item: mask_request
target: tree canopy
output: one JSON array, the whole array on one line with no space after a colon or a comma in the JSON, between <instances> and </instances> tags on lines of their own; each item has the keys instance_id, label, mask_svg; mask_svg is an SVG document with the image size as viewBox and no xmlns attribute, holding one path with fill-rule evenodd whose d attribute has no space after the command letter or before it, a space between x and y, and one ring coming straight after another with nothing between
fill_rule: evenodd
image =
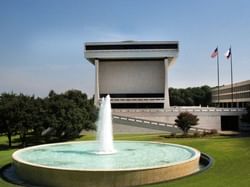
<instances>
[{"instance_id":1,"label":"tree canopy","mask_svg":"<svg viewBox=\"0 0 250 187\"><path fill-rule=\"evenodd\" d=\"M8 94L5 93L0 96L0 133L5 134L6 134L8 138L9 145L10 147L12 142L11 139L12 135L16 133L17 129L17 125L18 119L17 121L16 114L18 113L17 106L17 97L14 93Z\"/></svg>"},{"instance_id":2,"label":"tree canopy","mask_svg":"<svg viewBox=\"0 0 250 187\"><path fill-rule=\"evenodd\" d=\"M184 89L180 88L180 89L173 88L169 88L169 92L170 102L171 106L200 106L198 105L204 106L211 105L211 91L210 87L205 85L205 86L191 88L191 87Z\"/></svg>"},{"instance_id":3,"label":"tree canopy","mask_svg":"<svg viewBox=\"0 0 250 187\"><path fill-rule=\"evenodd\" d=\"M4 93L0 95L0 133L8 135L9 145L11 147L11 137L16 134L18 134L24 147L27 142L27 135L33 135L37 139L42 139L45 141L54 141L65 140L76 137L78 136L82 129L87 129L85 130L95 129L95 123L97 116L97 110L93 103L92 99L88 99L87 95L78 90L70 90L64 93L58 94L51 90L47 97L43 98L36 98L33 96L29 96L21 94L18 95L13 93Z\"/></svg>"}]
</instances>

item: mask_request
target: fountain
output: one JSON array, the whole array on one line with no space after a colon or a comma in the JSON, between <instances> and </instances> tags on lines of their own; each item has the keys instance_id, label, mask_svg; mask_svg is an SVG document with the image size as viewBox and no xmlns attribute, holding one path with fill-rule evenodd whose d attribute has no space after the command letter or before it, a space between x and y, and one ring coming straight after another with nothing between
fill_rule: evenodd
<instances>
[{"instance_id":1,"label":"fountain","mask_svg":"<svg viewBox=\"0 0 250 187\"><path fill-rule=\"evenodd\" d=\"M105 99L102 99L97 130L97 141L66 142L66 143L49 144L31 147L16 151L13 155L13 162L17 175L23 180L29 184L41 186L50 186L61 187L72 186L76 187L85 186L91 187L128 186L132 186L141 185L165 181L185 176L199 171L200 152L195 149L185 146L174 144L152 142L134 141L117 141L113 142L112 123L110 100L108 95Z\"/></svg>"},{"instance_id":2,"label":"fountain","mask_svg":"<svg viewBox=\"0 0 250 187\"><path fill-rule=\"evenodd\" d=\"M113 137L112 120L112 116L110 100L110 96L108 94L107 96L104 100L104 98L102 98L100 109L99 116L97 123L97 139L99 146L98 151L95 153L100 154L111 154L115 153L115 151L113 143Z\"/></svg>"}]
</instances>

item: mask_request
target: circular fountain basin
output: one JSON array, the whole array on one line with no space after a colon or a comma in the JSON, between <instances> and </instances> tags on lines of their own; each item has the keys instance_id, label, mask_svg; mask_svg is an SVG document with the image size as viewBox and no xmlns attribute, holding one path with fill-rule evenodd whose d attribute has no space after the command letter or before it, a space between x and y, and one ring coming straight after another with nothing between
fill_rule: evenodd
<instances>
[{"instance_id":1,"label":"circular fountain basin","mask_svg":"<svg viewBox=\"0 0 250 187\"><path fill-rule=\"evenodd\" d=\"M200 152L195 149L185 146L175 144L159 143L153 142L119 141L113 142L117 153L105 155L95 153L98 146L96 142L92 141L86 141L82 142L71 142L65 143L49 144L31 147L19 150L12 155L15 168L18 176L29 183L42 186L75 186L101 187L110 186L133 186L153 183L165 181L189 175L199 170L199 166Z\"/></svg>"}]
</instances>

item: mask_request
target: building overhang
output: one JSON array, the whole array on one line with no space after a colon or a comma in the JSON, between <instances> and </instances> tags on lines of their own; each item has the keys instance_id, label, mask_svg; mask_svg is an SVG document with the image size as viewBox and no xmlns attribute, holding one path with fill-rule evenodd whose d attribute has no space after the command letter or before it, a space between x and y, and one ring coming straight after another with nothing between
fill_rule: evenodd
<instances>
[{"instance_id":1,"label":"building overhang","mask_svg":"<svg viewBox=\"0 0 250 187\"><path fill-rule=\"evenodd\" d=\"M170 64L174 63L178 55L179 49L179 45L177 41L127 41L123 42L89 42L85 43L85 47L84 54L86 59L93 64L95 59L104 60L124 60L139 59L143 60L144 59L151 60L159 59L159 60L167 58L169 59Z\"/></svg>"}]
</instances>

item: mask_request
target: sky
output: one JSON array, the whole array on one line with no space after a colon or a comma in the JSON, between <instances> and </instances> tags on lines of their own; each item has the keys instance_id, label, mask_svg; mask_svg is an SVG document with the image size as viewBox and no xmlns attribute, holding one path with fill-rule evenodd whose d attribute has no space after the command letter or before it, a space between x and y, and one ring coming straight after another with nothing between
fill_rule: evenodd
<instances>
[{"instance_id":1,"label":"sky","mask_svg":"<svg viewBox=\"0 0 250 187\"><path fill-rule=\"evenodd\" d=\"M72 89L77 89L86 93L91 97L94 92L94 66L84 58L84 42L122 41L126 40L145 41L179 41L179 55L175 64L169 69L169 86L177 88L194 87L204 85L217 86L217 71L216 58L212 59L210 55L217 46L219 47L220 77L220 84L230 84L230 60L225 59L224 54L231 45L232 49L233 73L234 82L250 79L250 1L246 0L170 0L107 0L103 1L93 0L0 0L0 92L12 92L45 97L51 89L59 93Z\"/></svg>"}]
</instances>

